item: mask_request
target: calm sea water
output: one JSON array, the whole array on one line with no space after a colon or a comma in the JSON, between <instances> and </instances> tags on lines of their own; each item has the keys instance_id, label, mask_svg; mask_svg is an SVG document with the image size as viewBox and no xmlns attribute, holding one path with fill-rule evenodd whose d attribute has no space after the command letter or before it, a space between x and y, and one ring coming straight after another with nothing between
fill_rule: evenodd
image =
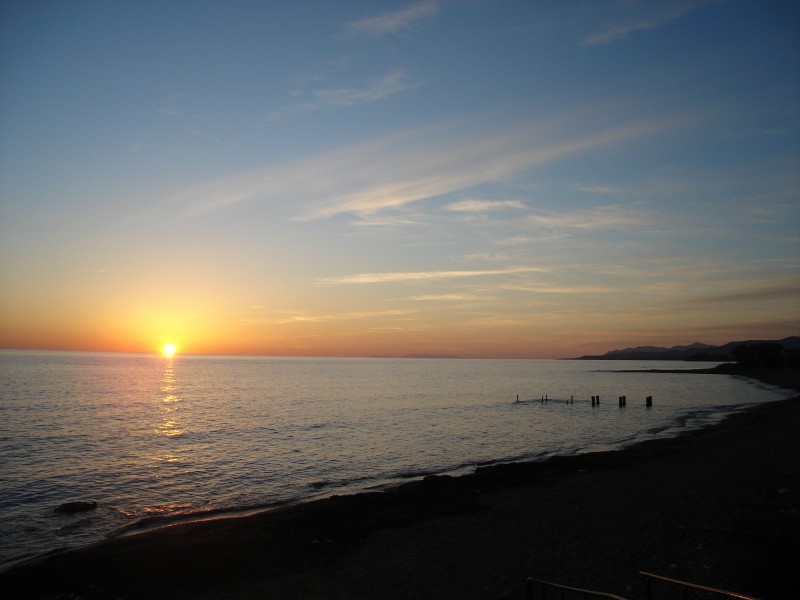
<instances>
[{"instance_id":1,"label":"calm sea water","mask_svg":"<svg viewBox=\"0 0 800 600\"><path fill-rule=\"evenodd\" d=\"M462 472L478 465L615 447L705 424L746 405L788 397L792 393L733 377L613 372L620 369L691 368L687 363L583 361L296 358L125 355L90 353L1 351L0 356L0 566L60 547L82 545L145 523L160 523L217 510L243 509L378 486L431 473ZM64 501L95 500L100 505L92 512L64 515L53 510ZM519 393L521 399L575 399L575 403L513 402ZM591 408L590 396L601 395L601 407ZM654 395L654 407L645 409L644 397ZM627 395L627 408L619 409L617 397Z\"/></svg>"}]
</instances>

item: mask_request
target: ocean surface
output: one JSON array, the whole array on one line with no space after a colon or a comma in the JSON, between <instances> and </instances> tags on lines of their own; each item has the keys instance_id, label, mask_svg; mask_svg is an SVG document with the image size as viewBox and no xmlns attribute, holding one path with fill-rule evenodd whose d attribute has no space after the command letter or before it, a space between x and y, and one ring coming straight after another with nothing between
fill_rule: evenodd
<instances>
[{"instance_id":1,"label":"ocean surface","mask_svg":"<svg viewBox=\"0 0 800 600\"><path fill-rule=\"evenodd\" d=\"M0 351L0 567L51 550L94 542L107 536L223 511L248 509L383 486L432 473L463 473L480 465L613 448L707 424L747 405L789 397L794 393L735 377L617 372L632 369L697 367L685 362L338 358L178 356L60 352ZM98 509L73 515L54 512L61 503L74 500L97 500ZM601 397L600 407L590 405L593 394ZM625 409L617 406L620 395L628 397ZM653 396L653 407L645 408L645 396Z\"/></svg>"}]
</instances>

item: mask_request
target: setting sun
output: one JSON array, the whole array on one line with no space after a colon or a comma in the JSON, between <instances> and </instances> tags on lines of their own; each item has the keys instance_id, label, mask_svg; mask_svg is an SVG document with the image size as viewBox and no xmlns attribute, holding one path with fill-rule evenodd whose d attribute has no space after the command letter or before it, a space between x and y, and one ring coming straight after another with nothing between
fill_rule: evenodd
<instances>
[{"instance_id":1,"label":"setting sun","mask_svg":"<svg viewBox=\"0 0 800 600\"><path fill-rule=\"evenodd\" d=\"M173 344L165 344L162 349L163 354L167 356L172 356L175 354L176 350L176 346Z\"/></svg>"}]
</instances>

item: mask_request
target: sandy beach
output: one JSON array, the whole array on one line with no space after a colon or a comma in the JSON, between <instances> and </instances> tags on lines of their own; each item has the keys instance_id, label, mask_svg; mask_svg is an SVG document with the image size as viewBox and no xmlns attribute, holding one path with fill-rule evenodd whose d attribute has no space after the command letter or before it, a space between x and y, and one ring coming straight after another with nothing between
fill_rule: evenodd
<instances>
[{"instance_id":1,"label":"sandy beach","mask_svg":"<svg viewBox=\"0 0 800 600\"><path fill-rule=\"evenodd\" d=\"M669 439L644 442L624 450L483 468L466 477L431 477L387 491L330 498L250 516L184 524L112 540L78 550L49 555L0 574L0 595L5 598L448 598L477 599L522 598L528 575L634 598L643 597L641 570L767 599L789 598L796 594L795 568L800 562L800 397L753 407L714 426ZM800 391L797 372L782 370L741 373Z\"/></svg>"}]
</instances>

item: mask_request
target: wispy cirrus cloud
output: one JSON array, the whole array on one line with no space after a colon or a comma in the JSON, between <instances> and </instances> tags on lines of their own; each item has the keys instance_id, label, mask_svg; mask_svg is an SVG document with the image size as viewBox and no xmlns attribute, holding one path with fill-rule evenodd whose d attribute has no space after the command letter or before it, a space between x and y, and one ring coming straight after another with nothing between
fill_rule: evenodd
<instances>
[{"instance_id":1,"label":"wispy cirrus cloud","mask_svg":"<svg viewBox=\"0 0 800 600\"><path fill-rule=\"evenodd\" d=\"M365 214L351 223L354 227L369 228L391 227L406 226L413 226L417 227L425 224L424 220L418 216L409 216L401 214L391 214L383 215Z\"/></svg>"},{"instance_id":2,"label":"wispy cirrus cloud","mask_svg":"<svg viewBox=\"0 0 800 600\"><path fill-rule=\"evenodd\" d=\"M250 318L240 319L240 322L251 324L268 324L289 325L313 323L311 324L333 321L347 321L377 319L396 317L403 317L414 314L416 311L412 309L394 309L392 310L366 311L349 311L332 314L296 314L292 313L285 316L279 316L256 318Z\"/></svg>"},{"instance_id":3,"label":"wispy cirrus cloud","mask_svg":"<svg viewBox=\"0 0 800 600\"><path fill-rule=\"evenodd\" d=\"M524 209L525 205L520 200L495 200L473 199L466 199L448 204L444 208L447 210L457 212L486 212L495 210L516 209Z\"/></svg>"},{"instance_id":4,"label":"wispy cirrus cloud","mask_svg":"<svg viewBox=\"0 0 800 600\"><path fill-rule=\"evenodd\" d=\"M479 184L502 181L520 172L566 156L637 138L670 126L667 121L647 121L582 134L558 136L539 136L534 126L530 131L523 127L513 131L459 143L452 147L439 147L435 142L427 146L424 152L415 149L390 149L381 157L370 157L367 172L370 176L362 185L354 185L341 195L333 193L310 209L306 218L311 219L331 217L343 213L368 213L395 208L411 203L466 189Z\"/></svg>"},{"instance_id":5,"label":"wispy cirrus cloud","mask_svg":"<svg viewBox=\"0 0 800 600\"><path fill-rule=\"evenodd\" d=\"M702 7L720 1L718 0L691 0L663 2L662 0L642 0L630 2L617 3L614 9L610 9L606 3L600 3L592 5L591 19L600 22L591 33L585 36L579 44L590 47L612 43L626 38L634 32L655 29L684 16ZM594 13L599 8L603 10L602 14Z\"/></svg>"},{"instance_id":6,"label":"wispy cirrus cloud","mask_svg":"<svg viewBox=\"0 0 800 600\"><path fill-rule=\"evenodd\" d=\"M609 229L622 229L646 226L650 221L650 217L643 209L636 204L615 204L583 210L577 210L566 212L543 212L526 217L527 221L537 227L548 229L573 229L586 230Z\"/></svg>"},{"instance_id":7,"label":"wispy cirrus cloud","mask_svg":"<svg viewBox=\"0 0 800 600\"><path fill-rule=\"evenodd\" d=\"M419 87L422 83L410 81L404 68L394 68L382 77L369 80L360 86L344 86L320 88L307 93L298 91L293 94L297 98L296 103L274 109L268 113L266 120L270 122L280 122L298 114L326 109L349 107L372 103L405 91L411 90Z\"/></svg>"},{"instance_id":8,"label":"wispy cirrus cloud","mask_svg":"<svg viewBox=\"0 0 800 600\"><path fill-rule=\"evenodd\" d=\"M578 153L601 149L695 123L696 117L679 116L636 121L598 129L590 120L582 125L574 118L552 119L545 123L530 123L497 133L465 138L457 126L427 127L345 147L315 156L234 175L185 189L173 196L172 200L186 206L189 213L201 214L244 202L279 202L295 212L296 220L310 220L330 218L342 214L369 215L443 195L462 191L481 184L503 182L519 173ZM478 204L464 204L462 208L477 208Z\"/></svg>"},{"instance_id":9,"label":"wispy cirrus cloud","mask_svg":"<svg viewBox=\"0 0 800 600\"><path fill-rule=\"evenodd\" d=\"M413 296L409 299L413 300L426 302L437 301L466 302L494 300L497 298L496 297L483 295L473 294L449 293L445 294L430 294L417 296Z\"/></svg>"},{"instance_id":10,"label":"wispy cirrus cloud","mask_svg":"<svg viewBox=\"0 0 800 600\"><path fill-rule=\"evenodd\" d=\"M426 281L446 279L479 277L538 272L545 272L549 269L538 267L510 267L510 268L487 270L465 270L443 271L366 273L345 276L319 279L319 283L332 285L353 284L389 283L415 281Z\"/></svg>"},{"instance_id":11,"label":"wispy cirrus cloud","mask_svg":"<svg viewBox=\"0 0 800 600\"><path fill-rule=\"evenodd\" d=\"M574 188L578 191L586 193L606 195L620 195L628 192L622 188L609 186L597 185L581 185Z\"/></svg>"},{"instance_id":12,"label":"wispy cirrus cloud","mask_svg":"<svg viewBox=\"0 0 800 600\"><path fill-rule=\"evenodd\" d=\"M777 302L788 301L800 307L800 281L795 277L777 277L770 279L755 279L735 281L730 282L726 291L712 295L692 298L693 301L714 305L719 305L729 302L756 302L761 303L765 301Z\"/></svg>"},{"instance_id":13,"label":"wispy cirrus cloud","mask_svg":"<svg viewBox=\"0 0 800 600\"><path fill-rule=\"evenodd\" d=\"M313 93L314 100L322 105L337 106L351 106L373 102L398 93L416 88L421 84L409 82L405 69L395 68L381 78L369 81L364 87L349 87L329 88L317 90Z\"/></svg>"},{"instance_id":14,"label":"wispy cirrus cloud","mask_svg":"<svg viewBox=\"0 0 800 600\"><path fill-rule=\"evenodd\" d=\"M401 31L410 29L413 25L426 18L431 17L437 14L442 4L440 0L424 0L397 11L383 13L379 15L361 18L347 24L347 30L353 33L376 35L396 34Z\"/></svg>"}]
</instances>

